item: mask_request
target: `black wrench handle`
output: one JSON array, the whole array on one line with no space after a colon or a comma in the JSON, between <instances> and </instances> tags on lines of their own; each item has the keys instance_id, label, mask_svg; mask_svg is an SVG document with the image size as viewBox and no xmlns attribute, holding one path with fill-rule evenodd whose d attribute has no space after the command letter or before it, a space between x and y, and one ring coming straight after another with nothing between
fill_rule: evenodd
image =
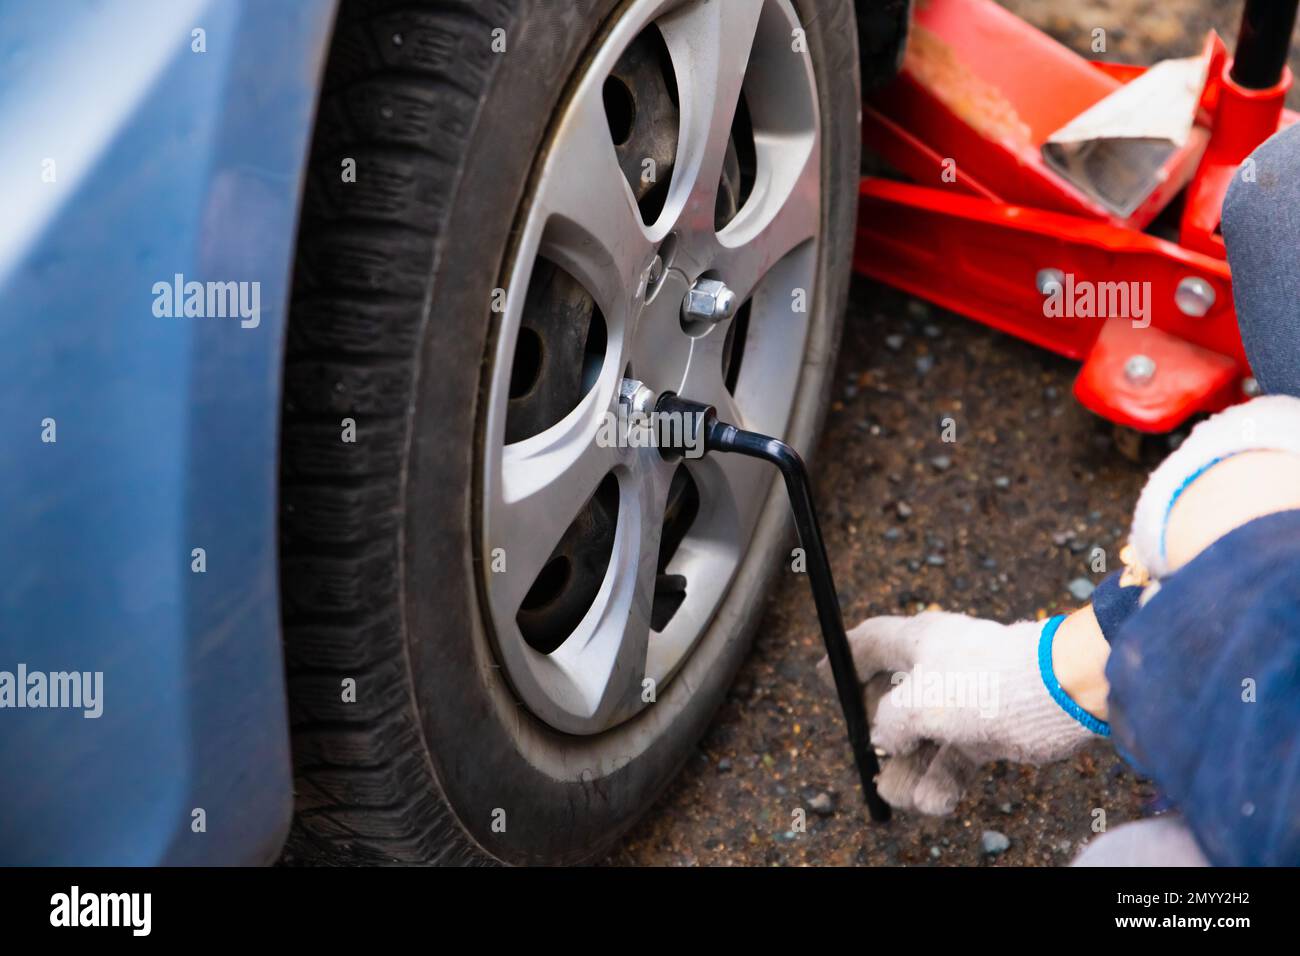
<instances>
[{"instance_id":1,"label":"black wrench handle","mask_svg":"<svg viewBox=\"0 0 1300 956\"><path fill-rule=\"evenodd\" d=\"M743 430L718 420L714 408L666 394L658 403L656 411L698 416L696 438L702 437L705 451L736 453L772 463L780 470L786 486L798 534L808 560L808 575L824 641L866 803L873 820L881 822L890 820L890 807L877 793L874 781L880 768L871 742L863 689L859 681L844 627L837 591L816 513L805 463L794 449L778 439Z\"/></svg>"}]
</instances>

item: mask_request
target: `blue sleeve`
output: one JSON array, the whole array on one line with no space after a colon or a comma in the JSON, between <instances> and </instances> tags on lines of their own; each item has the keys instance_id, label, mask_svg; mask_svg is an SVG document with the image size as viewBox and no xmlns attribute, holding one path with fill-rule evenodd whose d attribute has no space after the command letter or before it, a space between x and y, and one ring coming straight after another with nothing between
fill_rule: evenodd
<instances>
[{"instance_id":1,"label":"blue sleeve","mask_svg":"<svg viewBox=\"0 0 1300 956\"><path fill-rule=\"evenodd\" d=\"M1112 643L1121 626L1138 609L1142 588L1135 586L1123 586L1119 583L1124 571L1116 571L1106 577L1093 593L1091 603L1104 637L1108 643Z\"/></svg>"},{"instance_id":2,"label":"blue sleeve","mask_svg":"<svg viewBox=\"0 0 1300 956\"><path fill-rule=\"evenodd\" d=\"M1159 591L1121 627L1113 640L1106 673L1110 685L1109 714L1113 737L1120 751L1180 808L1206 857L1217 865L1300 865L1300 510L1258 518L1223 537L1162 583Z\"/></svg>"}]
</instances>

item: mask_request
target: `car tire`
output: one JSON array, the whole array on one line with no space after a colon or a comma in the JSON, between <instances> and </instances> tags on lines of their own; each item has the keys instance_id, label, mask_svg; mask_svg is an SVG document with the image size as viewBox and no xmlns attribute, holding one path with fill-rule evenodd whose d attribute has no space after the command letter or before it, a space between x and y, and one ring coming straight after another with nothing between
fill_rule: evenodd
<instances>
[{"instance_id":1,"label":"car tire","mask_svg":"<svg viewBox=\"0 0 1300 956\"><path fill-rule=\"evenodd\" d=\"M282 428L281 589L294 756L296 815L286 854L288 862L570 863L598 856L643 813L696 747L746 652L791 526L780 488L773 483L746 556L697 647L651 707L606 732L583 736L558 731L531 716L501 672L486 624L478 573L484 558L476 533L484 381L493 347L492 297L501 284L539 154L571 80L624 6L614 0L462 2L342 0L323 86L301 221L287 344ZM794 0L815 73L822 135L820 235L809 329L786 438L806 453L812 450L825 411L848 286L855 221L859 141L858 51L852 5L834 0Z\"/></svg>"},{"instance_id":2,"label":"car tire","mask_svg":"<svg viewBox=\"0 0 1300 956\"><path fill-rule=\"evenodd\" d=\"M862 89L865 93L881 88L894 78L902 67L911 21L911 0L858 0L857 7Z\"/></svg>"}]
</instances>

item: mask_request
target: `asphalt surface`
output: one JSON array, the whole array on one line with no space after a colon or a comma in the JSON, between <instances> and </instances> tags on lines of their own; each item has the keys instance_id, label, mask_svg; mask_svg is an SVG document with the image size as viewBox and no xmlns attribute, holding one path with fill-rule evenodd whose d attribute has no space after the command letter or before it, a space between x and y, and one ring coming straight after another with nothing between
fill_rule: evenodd
<instances>
[{"instance_id":1,"label":"asphalt surface","mask_svg":"<svg viewBox=\"0 0 1300 956\"><path fill-rule=\"evenodd\" d=\"M1077 405L1070 392L1077 365L873 283L855 278L827 428L814 462L816 493L848 625L872 615L940 608L1004 621L1035 619L1077 607L1088 585L1104 577L1090 568L1093 548L1103 548L1113 569L1144 475L1179 437L1148 440L1137 463L1117 452L1110 427ZM941 819L899 812L889 825L873 825L866 814L834 696L813 673L821 652L813 605L804 577L787 572L767 605L752 654L694 757L645 819L628 834L605 862L625 865L1065 865L1092 835L1096 809L1104 810L1107 828L1152 812L1156 795L1149 782L1138 779L1103 742L1062 763L1038 769L997 763L986 767L953 815ZM1241 4L1183 0L1004 0L1004 6L1088 57L1095 28L1106 30L1106 59L1144 64L1198 52L1208 27L1234 42ZM943 419L956 422L957 441L941 441ZM808 823L803 833L791 826L800 807Z\"/></svg>"}]
</instances>

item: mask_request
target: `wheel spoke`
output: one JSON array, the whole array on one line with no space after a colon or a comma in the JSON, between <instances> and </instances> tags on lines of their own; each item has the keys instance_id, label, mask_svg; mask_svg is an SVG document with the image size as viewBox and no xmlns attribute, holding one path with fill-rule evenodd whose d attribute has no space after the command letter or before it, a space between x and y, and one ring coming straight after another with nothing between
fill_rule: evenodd
<instances>
[{"instance_id":1,"label":"wheel spoke","mask_svg":"<svg viewBox=\"0 0 1300 956\"><path fill-rule=\"evenodd\" d=\"M620 712L636 709L645 673L661 531L668 487L662 469L652 468L625 474L620 486L621 496L618 527L611 557L611 566L623 569L619 575L608 575L591 610L575 633L552 655L552 659L580 690L594 718L603 721Z\"/></svg>"},{"instance_id":2,"label":"wheel spoke","mask_svg":"<svg viewBox=\"0 0 1300 956\"><path fill-rule=\"evenodd\" d=\"M800 245L818 235L820 213L819 178L819 152L811 135L762 150L758 179L748 200L738 216L718 235L719 249L714 265L741 302L747 299L773 266Z\"/></svg>"},{"instance_id":3,"label":"wheel spoke","mask_svg":"<svg viewBox=\"0 0 1300 956\"><path fill-rule=\"evenodd\" d=\"M653 250L629 186L618 164L603 107L599 77L588 76L567 108L537 187L536 204L548 220L540 251L582 283L610 322L621 321Z\"/></svg>"},{"instance_id":4,"label":"wheel spoke","mask_svg":"<svg viewBox=\"0 0 1300 956\"><path fill-rule=\"evenodd\" d=\"M681 101L679 144L672 185L664 213L675 215L678 228L687 231L712 231L717 193L728 142L763 4L715 0L711 2L692 4L659 19L658 23L673 61Z\"/></svg>"},{"instance_id":5,"label":"wheel spoke","mask_svg":"<svg viewBox=\"0 0 1300 956\"><path fill-rule=\"evenodd\" d=\"M502 460L501 495L493 511L491 544L505 548L505 571L489 574L494 606L509 619L513 619L532 584L563 535L618 460L618 449L604 447L595 440L606 406L599 389L593 389L576 409L554 426L529 439L505 447Z\"/></svg>"}]
</instances>

